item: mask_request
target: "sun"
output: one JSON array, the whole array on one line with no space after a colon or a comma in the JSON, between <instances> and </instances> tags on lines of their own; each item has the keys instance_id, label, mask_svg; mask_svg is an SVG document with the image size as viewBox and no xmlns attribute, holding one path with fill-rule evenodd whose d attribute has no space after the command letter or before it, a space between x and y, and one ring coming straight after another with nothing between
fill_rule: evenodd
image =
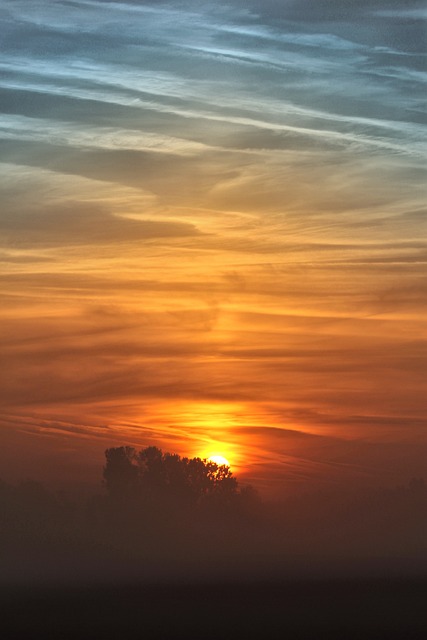
<instances>
[{"instance_id":1,"label":"sun","mask_svg":"<svg viewBox=\"0 0 427 640\"><path fill-rule=\"evenodd\" d=\"M229 467L230 465L229 461L223 456L219 455L213 455L208 457L208 461L213 462L219 466L223 466L224 465Z\"/></svg>"}]
</instances>

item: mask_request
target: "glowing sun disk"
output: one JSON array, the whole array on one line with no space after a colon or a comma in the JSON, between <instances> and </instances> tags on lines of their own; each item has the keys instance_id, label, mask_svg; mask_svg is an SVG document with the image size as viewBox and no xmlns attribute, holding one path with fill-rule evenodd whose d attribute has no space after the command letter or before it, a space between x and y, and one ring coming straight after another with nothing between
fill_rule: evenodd
<instances>
[{"instance_id":1,"label":"glowing sun disk","mask_svg":"<svg viewBox=\"0 0 427 640\"><path fill-rule=\"evenodd\" d=\"M230 464L228 460L224 457L220 455L213 455L208 457L208 461L209 461L213 462L219 466L226 465L226 466L230 466Z\"/></svg>"}]
</instances>

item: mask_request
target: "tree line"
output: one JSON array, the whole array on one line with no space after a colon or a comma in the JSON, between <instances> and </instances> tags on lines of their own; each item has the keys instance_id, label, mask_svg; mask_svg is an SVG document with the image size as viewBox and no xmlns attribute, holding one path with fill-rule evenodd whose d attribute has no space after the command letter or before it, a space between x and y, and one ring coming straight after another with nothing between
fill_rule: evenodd
<instances>
[{"instance_id":1,"label":"tree line","mask_svg":"<svg viewBox=\"0 0 427 640\"><path fill-rule=\"evenodd\" d=\"M240 484L228 466L199 458L188 458L151 446L138 450L129 446L107 448L101 478L102 490L83 500L74 500L65 493L55 492L32 480L15 485L0 481L0 580L15 579L18 571L22 571L22 580L27 580L28 575L43 576L47 571L58 572L63 564L63 574L69 576L78 570L86 573L120 571L127 566L130 573L137 564L144 573L151 566L155 576L158 563L189 562L203 563L210 557L214 565L228 558L240 559L245 566L250 562L265 562L271 569L282 559L310 556L351 557L385 556L423 562L427 556L427 486L421 478L413 478L407 485L386 489L372 487L352 495L347 487L340 487L331 496L323 489L307 495L299 494L277 503L262 499L253 487Z\"/></svg>"},{"instance_id":2,"label":"tree line","mask_svg":"<svg viewBox=\"0 0 427 640\"><path fill-rule=\"evenodd\" d=\"M106 462L103 471L104 482L110 501L121 502L131 502L134 506L138 504L146 508L153 504L160 505L164 508L173 505L180 508L188 508L198 511L206 509L221 509L225 511L240 509L256 501L257 491L250 485L241 487L228 466L197 457L189 458L173 453L164 452L153 445L138 451L133 447L123 446L105 450Z\"/></svg>"}]
</instances>

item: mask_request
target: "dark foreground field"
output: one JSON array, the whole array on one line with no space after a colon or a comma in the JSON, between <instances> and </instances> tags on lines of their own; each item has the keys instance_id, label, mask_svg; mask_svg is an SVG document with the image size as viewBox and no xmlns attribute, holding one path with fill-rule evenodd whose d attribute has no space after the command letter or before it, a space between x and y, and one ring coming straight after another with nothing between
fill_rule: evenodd
<instances>
[{"instance_id":1,"label":"dark foreground field","mask_svg":"<svg viewBox=\"0 0 427 640\"><path fill-rule=\"evenodd\" d=\"M2 589L1 625L3 638L71 638L75 639L104 638L132 639L141 638L197 638L201 640L208 638L276 638L291 639L308 638L373 639L377 640L401 638L406 640L427 638L427 583L422 580L382 580L334 581L309 581L210 584L55 588L51 587Z\"/></svg>"}]
</instances>

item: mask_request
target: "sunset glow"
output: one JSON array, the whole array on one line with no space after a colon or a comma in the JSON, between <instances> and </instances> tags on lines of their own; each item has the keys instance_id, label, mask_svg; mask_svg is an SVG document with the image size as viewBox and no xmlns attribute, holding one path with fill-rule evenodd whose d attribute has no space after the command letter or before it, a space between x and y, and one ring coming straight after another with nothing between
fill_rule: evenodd
<instances>
[{"instance_id":1,"label":"sunset glow","mask_svg":"<svg viewBox=\"0 0 427 640\"><path fill-rule=\"evenodd\" d=\"M224 457L220 455L211 455L207 460L213 462L219 466L225 465L226 466L230 466L230 464L228 460Z\"/></svg>"},{"instance_id":2,"label":"sunset glow","mask_svg":"<svg viewBox=\"0 0 427 640\"><path fill-rule=\"evenodd\" d=\"M15 0L2 11L0 225L2 367L1 371L0 478L37 477L52 483L97 483L105 449L114 445L153 446L181 455L229 460L234 472L269 496L325 484L394 484L424 473L426 465L426 264L426 142L422 119L425 98L420 7L398 3L232 0L205 2Z\"/></svg>"}]
</instances>

